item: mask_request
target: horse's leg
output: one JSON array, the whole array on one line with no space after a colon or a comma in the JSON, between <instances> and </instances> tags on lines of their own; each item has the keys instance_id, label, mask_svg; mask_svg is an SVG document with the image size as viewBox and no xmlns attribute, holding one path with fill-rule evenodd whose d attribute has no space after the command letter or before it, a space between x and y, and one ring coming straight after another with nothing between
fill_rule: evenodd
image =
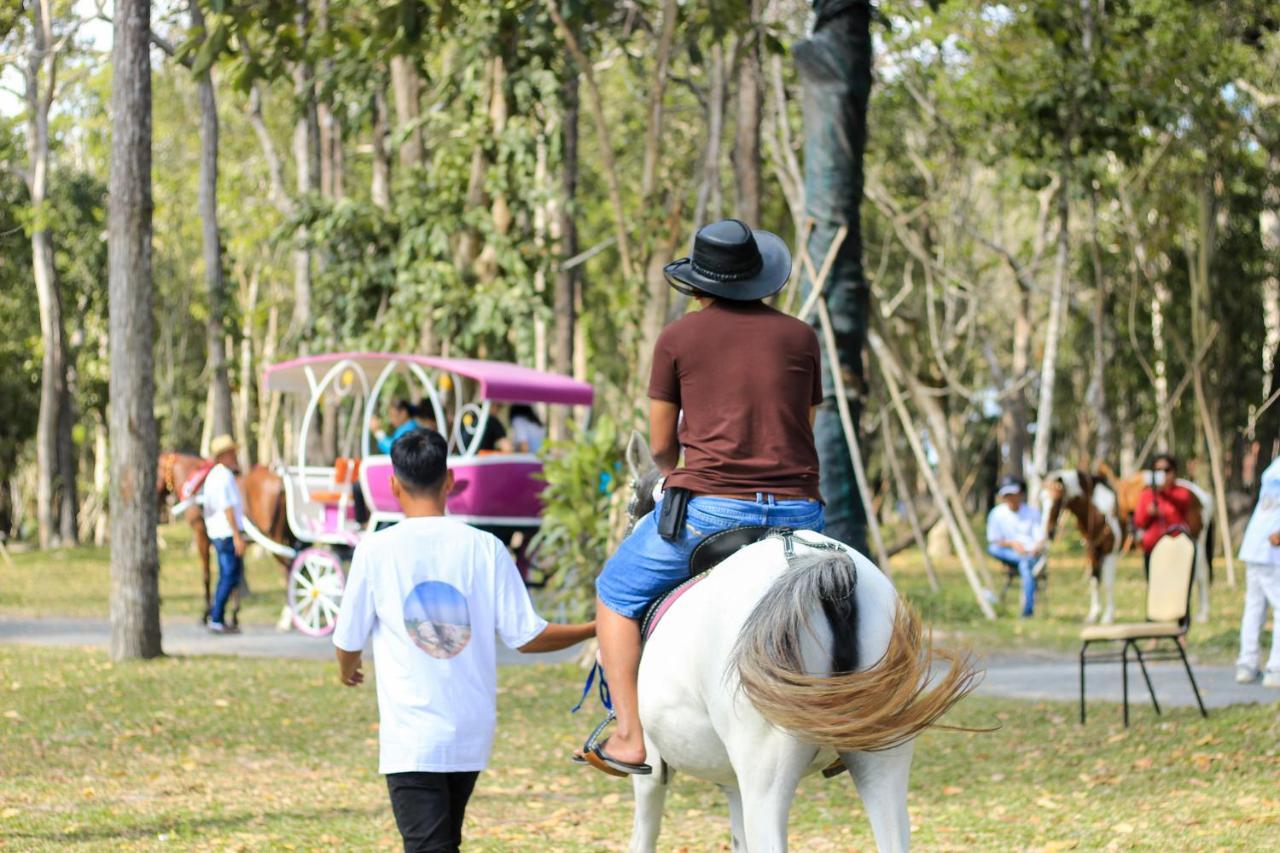
<instances>
[{"instance_id":1,"label":"horse's leg","mask_svg":"<svg viewBox=\"0 0 1280 853\"><path fill-rule=\"evenodd\" d=\"M1092 624L1098 620L1101 610L1099 591L1099 579L1098 575L1095 571L1090 573L1089 585L1091 601L1090 608L1086 617L1086 622Z\"/></svg>"},{"instance_id":2,"label":"horse's leg","mask_svg":"<svg viewBox=\"0 0 1280 853\"><path fill-rule=\"evenodd\" d=\"M1101 564L1102 585L1105 592L1105 607L1101 620L1102 624L1110 624L1114 622L1115 605L1114 600L1114 589L1117 571L1118 555L1110 554L1102 557Z\"/></svg>"},{"instance_id":3,"label":"horse's leg","mask_svg":"<svg viewBox=\"0 0 1280 853\"><path fill-rule=\"evenodd\" d=\"M814 758L814 748L798 744L778 731L763 743L758 743L750 755L734 755L734 766L740 782L746 849L752 853L780 853L787 850L787 838L789 811L799 781Z\"/></svg>"},{"instance_id":4,"label":"horse's leg","mask_svg":"<svg viewBox=\"0 0 1280 853\"><path fill-rule=\"evenodd\" d=\"M201 563L204 597L204 608L201 624L207 624L211 614L212 601L211 594L210 541L202 515L194 508L188 511L188 520L193 532L194 543Z\"/></svg>"},{"instance_id":5,"label":"horse's leg","mask_svg":"<svg viewBox=\"0 0 1280 853\"><path fill-rule=\"evenodd\" d=\"M736 788L721 785L721 789L725 794L728 800L731 820L731 848L734 853L744 853L747 849L745 843L745 827L741 792Z\"/></svg>"},{"instance_id":6,"label":"horse's leg","mask_svg":"<svg viewBox=\"0 0 1280 853\"><path fill-rule=\"evenodd\" d=\"M850 770L872 827L878 850L882 853L908 850L910 845L910 826L907 804L908 783L914 742L910 741L884 751L843 753L841 757Z\"/></svg>"},{"instance_id":7,"label":"horse's leg","mask_svg":"<svg viewBox=\"0 0 1280 853\"><path fill-rule=\"evenodd\" d=\"M656 773L649 775L638 775L633 777L635 808L633 830L630 846L631 853L648 853L657 849L657 843L668 786L660 780L660 776Z\"/></svg>"}]
</instances>

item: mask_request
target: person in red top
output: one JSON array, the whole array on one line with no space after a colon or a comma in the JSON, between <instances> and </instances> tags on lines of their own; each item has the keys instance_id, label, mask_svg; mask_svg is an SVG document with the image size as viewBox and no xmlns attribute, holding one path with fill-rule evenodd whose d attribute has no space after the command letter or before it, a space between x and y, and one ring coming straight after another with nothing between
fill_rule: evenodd
<instances>
[{"instance_id":1,"label":"person in red top","mask_svg":"<svg viewBox=\"0 0 1280 853\"><path fill-rule=\"evenodd\" d=\"M1144 555L1144 569L1149 575L1149 561L1151 552L1160 539L1172 529L1187 526L1189 511L1196 499L1189 490L1177 484L1177 462L1171 454L1161 454L1155 459L1150 486L1141 492L1134 514L1134 525L1143 531L1142 544Z\"/></svg>"}]
</instances>

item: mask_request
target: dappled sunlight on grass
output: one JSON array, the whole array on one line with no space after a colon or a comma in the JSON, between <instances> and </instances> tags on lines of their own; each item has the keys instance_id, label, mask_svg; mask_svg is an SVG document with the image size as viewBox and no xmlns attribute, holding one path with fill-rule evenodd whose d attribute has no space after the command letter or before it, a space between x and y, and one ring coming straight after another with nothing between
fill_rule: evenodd
<instances>
[{"instance_id":1,"label":"dappled sunlight on grass","mask_svg":"<svg viewBox=\"0 0 1280 853\"><path fill-rule=\"evenodd\" d=\"M395 849L398 840L376 764L376 716L373 689L341 689L331 666L315 662L199 658L113 665L99 652L0 646L0 836L16 849L142 849L172 845L197 849ZM1280 723L1272 707L1227 708L1202 721L1189 709L1175 709L1160 720L1142 718L1126 733L1117 723L1076 726L1070 703L1033 703L971 696L952 715L953 723L1002 726L992 734L929 732L918 743L910 800L918 849L1008 849L1038 846L1193 848L1280 845ZM507 668L501 673L499 730L492 769L483 774L467 818L468 849L499 851L523 849L590 850L624 849L630 825L629 785L568 763L569 752L595 722L595 714L569 715L582 674L572 666ZM807 779L802 784L792 813L791 840L797 851L866 849L872 845L869 827L849 779ZM717 788L676 774L669 795L661 849L719 850L727 841L727 808Z\"/></svg>"}]
</instances>

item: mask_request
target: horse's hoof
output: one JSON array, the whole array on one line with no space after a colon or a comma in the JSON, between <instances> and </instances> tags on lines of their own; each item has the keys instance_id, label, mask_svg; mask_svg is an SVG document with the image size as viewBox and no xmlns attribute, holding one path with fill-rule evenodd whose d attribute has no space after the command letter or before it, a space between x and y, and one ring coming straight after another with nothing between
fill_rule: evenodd
<instances>
[{"instance_id":1,"label":"horse's hoof","mask_svg":"<svg viewBox=\"0 0 1280 853\"><path fill-rule=\"evenodd\" d=\"M1114 623L1114 613L1108 613L1103 616L1101 620L1101 624L1109 625Z\"/></svg>"},{"instance_id":2,"label":"horse's hoof","mask_svg":"<svg viewBox=\"0 0 1280 853\"><path fill-rule=\"evenodd\" d=\"M292 630L293 626L292 614L287 605L282 611L276 626L277 632L288 632Z\"/></svg>"},{"instance_id":3,"label":"horse's hoof","mask_svg":"<svg viewBox=\"0 0 1280 853\"><path fill-rule=\"evenodd\" d=\"M1090 611L1086 617L1086 624L1093 624L1097 622L1099 617L1098 612L1094 611Z\"/></svg>"}]
</instances>

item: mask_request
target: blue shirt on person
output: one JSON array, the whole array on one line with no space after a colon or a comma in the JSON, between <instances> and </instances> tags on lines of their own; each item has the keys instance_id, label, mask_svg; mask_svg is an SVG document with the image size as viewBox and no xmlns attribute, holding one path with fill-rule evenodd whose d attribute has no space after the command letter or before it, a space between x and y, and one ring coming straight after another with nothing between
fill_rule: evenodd
<instances>
[{"instance_id":1,"label":"blue shirt on person","mask_svg":"<svg viewBox=\"0 0 1280 853\"><path fill-rule=\"evenodd\" d=\"M382 437L377 439L377 444L380 451L385 454L389 454L394 444L398 439L411 432L419 428L419 426L414 419L410 418L403 423L389 436Z\"/></svg>"}]
</instances>

